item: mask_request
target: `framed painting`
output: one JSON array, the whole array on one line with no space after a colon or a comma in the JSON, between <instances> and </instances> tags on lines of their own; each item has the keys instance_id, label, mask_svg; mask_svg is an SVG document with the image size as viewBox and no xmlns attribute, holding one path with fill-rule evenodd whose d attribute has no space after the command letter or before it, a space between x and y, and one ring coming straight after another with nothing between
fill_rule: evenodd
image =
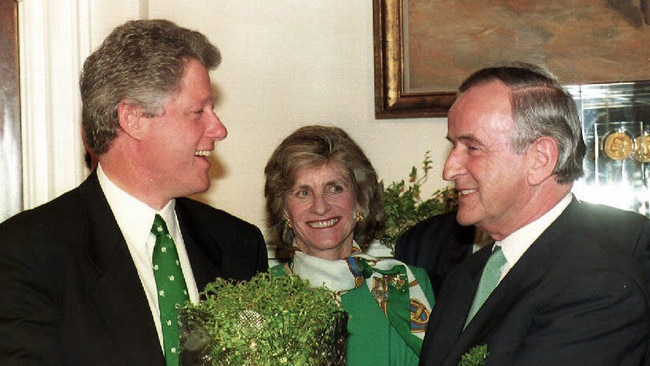
<instances>
[{"instance_id":1,"label":"framed painting","mask_svg":"<svg viewBox=\"0 0 650 366\"><path fill-rule=\"evenodd\" d=\"M455 91L460 82L472 72L483 67L522 62L544 65L565 85L603 84L629 81L650 80L650 0L564 0L530 1L495 0L488 2L472 0L374 0L373 7L375 82L375 106L376 118L432 117L445 116L455 97Z\"/></svg>"}]
</instances>

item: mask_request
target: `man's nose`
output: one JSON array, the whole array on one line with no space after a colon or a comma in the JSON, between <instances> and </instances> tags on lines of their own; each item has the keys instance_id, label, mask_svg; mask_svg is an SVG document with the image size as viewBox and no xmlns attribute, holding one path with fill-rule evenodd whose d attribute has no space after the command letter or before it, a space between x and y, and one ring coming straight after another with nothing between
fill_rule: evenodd
<instances>
[{"instance_id":1,"label":"man's nose","mask_svg":"<svg viewBox=\"0 0 650 366\"><path fill-rule=\"evenodd\" d=\"M462 161L463 159L460 152L457 152L454 147L449 153L445 162L442 175L443 179L447 181L451 181L463 171L463 166Z\"/></svg>"},{"instance_id":2,"label":"man's nose","mask_svg":"<svg viewBox=\"0 0 650 366\"><path fill-rule=\"evenodd\" d=\"M213 110L212 113L206 134L208 136L216 141L220 141L226 138L228 133L227 129L218 116Z\"/></svg>"}]
</instances>

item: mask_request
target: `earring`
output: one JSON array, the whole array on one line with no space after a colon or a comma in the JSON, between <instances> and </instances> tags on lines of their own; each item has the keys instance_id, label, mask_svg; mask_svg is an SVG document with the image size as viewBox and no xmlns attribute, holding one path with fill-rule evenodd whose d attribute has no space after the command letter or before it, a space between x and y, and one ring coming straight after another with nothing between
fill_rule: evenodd
<instances>
[{"instance_id":1,"label":"earring","mask_svg":"<svg viewBox=\"0 0 650 366\"><path fill-rule=\"evenodd\" d=\"M286 216L283 218L284 224L284 230L287 231L292 229L292 224L290 219Z\"/></svg>"},{"instance_id":2,"label":"earring","mask_svg":"<svg viewBox=\"0 0 650 366\"><path fill-rule=\"evenodd\" d=\"M364 217L362 212L359 210L357 210L354 215L355 221L358 222L362 222L364 221Z\"/></svg>"}]
</instances>

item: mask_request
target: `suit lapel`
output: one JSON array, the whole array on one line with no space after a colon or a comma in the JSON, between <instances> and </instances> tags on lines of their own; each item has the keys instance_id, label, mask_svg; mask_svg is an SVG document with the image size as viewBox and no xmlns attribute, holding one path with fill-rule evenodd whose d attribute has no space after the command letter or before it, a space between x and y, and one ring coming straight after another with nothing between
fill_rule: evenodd
<instances>
[{"instance_id":1,"label":"suit lapel","mask_svg":"<svg viewBox=\"0 0 650 366\"><path fill-rule=\"evenodd\" d=\"M475 261L468 264L461 273L463 275L460 279L462 282L461 286L458 286L456 298L458 302L457 304L463 304L463 306L453 306L454 316L454 322L453 327L457 330L459 335L463 331L463 327L478 286L482 273L482 271L491 253L492 244L491 245L476 253Z\"/></svg>"},{"instance_id":2,"label":"suit lapel","mask_svg":"<svg viewBox=\"0 0 650 366\"><path fill-rule=\"evenodd\" d=\"M447 361L455 360L474 346L485 343L486 338L498 327L502 320L510 311L526 294L537 286L545 274L561 253L566 242L563 238L568 237L566 232L570 224L571 218L580 207L575 198L570 205L542 234L528 249L495 289L457 340L447 356ZM468 300L467 296L455 300L455 304L463 304L464 314L459 317L464 320L473 298L473 294ZM475 293L480 277L480 273L472 278L472 287ZM485 262L480 268L481 273ZM454 313L454 317L459 315Z\"/></svg>"},{"instance_id":3,"label":"suit lapel","mask_svg":"<svg viewBox=\"0 0 650 366\"><path fill-rule=\"evenodd\" d=\"M220 265L223 255L220 245L213 245L207 246L206 243L215 243L220 239L210 236L211 230L206 229L217 224L215 223L203 222L203 218L196 214L187 206L190 202L184 198L178 198L176 201L176 212L179 222L180 228L197 286L199 291L203 291L206 285L210 282L223 275Z\"/></svg>"},{"instance_id":4,"label":"suit lapel","mask_svg":"<svg viewBox=\"0 0 650 366\"><path fill-rule=\"evenodd\" d=\"M483 338L491 331L517 302L525 296L527 292L536 287L550 267L561 253L566 242L563 238L567 237L566 231L569 226L570 212L576 206L566 209L536 241L532 244L506 276L488 299L477 315L475 328L483 330L475 333L476 337Z\"/></svg>"},{"instance_id":5,"label":"suit lapel","mask_svg":"<svg viewBox=\"0 0 650 366\"><path fill-rule=\"evenodd\" d=\"M426 359L427 365L442 365L444 359L461 351L459 344L462 337L463 327L481 276L482 270L491 252L491 246L487 246L471 256L454 270L443 286L440 298L432 311L432 319L427 328L427 333L423 346L422 357Z\"/></svg>"},{"instance_id":6,"label":"suit lapel","mask_svg":"<svg viewBox=\"0 0 650 366\"><path fill-rule=\"evenodd\" d=\"M88 288L95 303L97 310L117 348L126 360L125 364L152 365L164 363L156 329L151 315L143 317L143 314L151 314L148 302L126 243L99 185L96 174L95 172L80 188L80 194L86 206L88 218L87 238L90 266L95 270L88 280Z\"/></svg>"}]
</instances>

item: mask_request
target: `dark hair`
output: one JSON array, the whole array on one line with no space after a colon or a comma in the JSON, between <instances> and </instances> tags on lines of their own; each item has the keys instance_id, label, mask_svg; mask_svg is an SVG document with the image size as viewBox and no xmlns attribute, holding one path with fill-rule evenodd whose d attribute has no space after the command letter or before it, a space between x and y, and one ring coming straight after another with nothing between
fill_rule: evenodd
<instances>
[{"instance_id":1,"label":"dark hair","mask_svg":"<svg viewBox=\"0 0 650 366\"><path fill-rule=\"evenodd\" d=\"M198 60L209 70L217 67L221 60L220 52L203 34L180 27L168 20L137 20L128 22L114 29L98 49L89 56L84 63L80 79L80 89L82 101L82 125L88 146L97 156L106 152L117 133L119 126L117 119L117 106L123 100L141 107L145 114L153 116L162 114L164 101L177 90L187 61L191 59Z\"/></svg>"},{"instance_id":2,"label":"dark hair","mask_svg":"<svg viewBox=\"0 0 650 366\"><path fill-rule=\"evenodd\" d=\"M382 202L382 192L374 168L360 147L341 128L321 126L306 126L297 130L284 139L271 156L264 170L266 178L265 189L267 220L271 243L276 246L277 255L281 258L285 258L290 254L294 238L293 230L285 228L284 215L286 204L286 195L294 185L297 172L305 168L317 167L333 162L339 164L348 174L357 198L357 202L364 219L355 226L354 239L363 249L373 240L375 233L384 223L384 214Z\"/></svg>"},{"instance_id":3,"label":"dark hair","mask_svg":"<svg viewBox=\"0 0 650 366\"><path fill-rule=\"evenodd\" d=\"M553 75L542 67L528 64L519 63L511 66L495 67L482 69L469 76L459 87L459 93L463 93L474 86L493 81L500 81L510 89L510 99L514 124L514 129L511 140L512 151L521 155L538 137L549 136L555 139L558 144L559 156L554 171L560 184L570 183L580 178L583 174L583 160L586 148L582 135L582 127L574 100Z\"/></svg>"}]
</instances>

